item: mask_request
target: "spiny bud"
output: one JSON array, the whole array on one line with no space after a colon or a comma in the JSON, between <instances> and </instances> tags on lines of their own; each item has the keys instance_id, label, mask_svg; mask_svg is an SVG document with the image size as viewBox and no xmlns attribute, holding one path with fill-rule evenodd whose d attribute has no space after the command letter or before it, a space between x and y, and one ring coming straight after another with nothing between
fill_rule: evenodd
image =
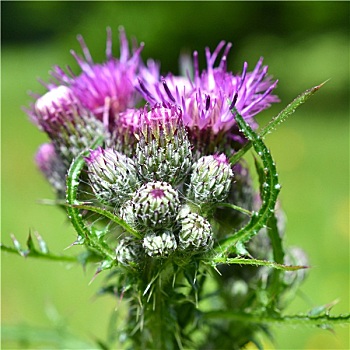
<instances>
[{"instance_id":1,"label":"spiny bud","mask_svg":"<svg viewBox=\"0 0 350 350\"><path fill-rule=\"evenodd\" d=\"M207 251L211 249L213 245L213 234L211 226L209 222L203 217L195 213L183 213L179 216L179 220L181 225L181 229L179 233L179 247L184 250L193 249L197 251Z\"/></svg>"},{"instance_id":2,"label":"spiny bud","mask_svg":"<svg viewBox=\"0 0 350 350\"><path fill-rule=\"evenodd\" d=\"M163 228L171 226L176 216L177 216L180 205L178 193L172 186L165 182L148 182L140 188L134 195L132 199L134 211L134 214L138 223L143 226L154 228Z\"/></svg>"},{"instance_id":3,"label":"spiny bud","mask_svg":"<svg viewBox=\"0 0 350 350\"><path fill-rule=\"evenodd\" d=\"M71 161L90 145L99 135L107 139L109 135L105 129L101 121L97 120L95 116L82 106L70 88L63 86L59 86L54 88L38 99L29 114L31 118L42 130L46 132L51 139L55 147L56 151L61 157L67 167L69 167Z\"/></svg>"},{"instance_id":4,"label":"spiny bud","mask_svg":"<svg viewBox=\"0 0 350 350\"><path fill-rule=\"evenodd\" d=\"M126 237L122 239L121 239L116 249L116 258L119 263L125 266L131 265L135 264L139 262L143 254L142 246L140 242L136 240L132 237Z\"/></svg>"},{"instance_id":5,"label":"spiny bud","mask_svg":"<svg viewBox=\"0 0 350 350\"><path fill-rule=\"evenodd\" d=\"M157 258L162 257L166 257L176 250L177 244L175 236L172 231L166 231L159 234L153 232L146 234L143 240L143 247L147 255Z\"/></svg>"},{"instance_id":6,"label":"spiny bud","mask_svg":"<svg viewBox=\"0 0 350 350\"><path fill-rule=\"evenodd\" d=\"M131 200L128 200L121 206L119 210L119 214L120 218L126 222L129 226L134 227L135 227L135 217L134 212L133 205Z\"/></svg>"},{"instance_id":7,"label":"spiny bud","mask_svg":"<svg viewBox=\"0 0 350 350\"><path fill-rule=\"evenodd\" d=\"M138 179L135 166L133 160L111 148L105 149L99 148L90 152L90 156L85 159L88 165L89 179L94 192L100 201L109 205L118 207L128 199L130 198L138 183Z\"/></svg>"},{"instance_id":8,"label":"spiny bud","mask_svg":"<svg viewBox=\"0 0 350 350\"><path fill-rule=\"evenodd\" d=\"M193 164L192 171L193 169L187 193L188 198L198 204L219 202L225 200L228 194L232 182L233 174L231 167L225 155L221 153L221 155L202 156L197 162Z\"/></svg>"},{"instance_id":9,"label":"spiny bud","mask_svg":"<svg viewBox=\"0 0 350 350\"><path fill-rule=\"evenodd\" d=\"M179 108L171 105L165 106L156 104L148 114L146 109L141 116L141 128L138 135L139 141L136 150L136 158L139 165L139 171L142 178L147 181L165 181L176 186L182 182L191 168L192 160L191 144L188 139L186 131L182 121L182 114Z\"/></svg>"}]
</instances>

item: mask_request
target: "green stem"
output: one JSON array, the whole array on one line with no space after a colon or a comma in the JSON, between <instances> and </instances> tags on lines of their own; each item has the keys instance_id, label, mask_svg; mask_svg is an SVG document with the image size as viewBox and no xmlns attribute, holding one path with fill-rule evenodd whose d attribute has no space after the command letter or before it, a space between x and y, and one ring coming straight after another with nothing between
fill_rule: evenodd
<instances>
[{"instance_id":1,"label":"green stem","mask_svg":"<svg viewBox=\"0 0 350 350\"><path fill-rule=\"evenodd\" d=\"M204 319L223 319L239 321L252 323L269 324L297 325L324 326L349 324L350 314L343 315L337 316L323 315L314 317L306 315L295 315L279 316L257 315L245 313L239 313L223 310L217 310L213 311L210 311L202 314Z\"/></svg>"},{"instance_id":2,"label":"green stem","mask_svg":"<svg viewBox=\"0 0 350 350\"><path fill-rule=\"evenodd\" d=\"M123 220L119 218L109 211L103 208L91 206L92 205L87 205L83 203L79 204L74 205L75 208L85 210L91 211L106 217L107 218L116 223L120 226L124 228L125 230L139 239L141 238L141 235L135 230L131 227Z\"/></svg>"}]
</instances>

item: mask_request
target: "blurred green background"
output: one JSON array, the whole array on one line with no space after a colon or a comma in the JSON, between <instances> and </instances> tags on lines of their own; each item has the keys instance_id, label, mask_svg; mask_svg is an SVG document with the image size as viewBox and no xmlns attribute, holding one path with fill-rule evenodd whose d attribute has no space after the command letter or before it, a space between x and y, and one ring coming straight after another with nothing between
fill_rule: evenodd
<instances>
[{"instance_id":1,"label":"blurred green background","mask_svg":"<svg viewBox=\"0 0 350 350\"><path fill-rule=\"evenodd\" d=\"M38 146L47 139L27 119L21 108L32 102L27 91L44 92L44 88L35 80L39 77L48 82L48 72L53 65L70 66L77 72L75 61L69 53L70 48L79 51L76 34L82 34L96 62L103 62L105 45L105 28L110 25L113 29L115 54L119 51L118 26L123 25L129 38L134 37L146 44L142 55L144 60L151 57L161 62L161 71L178 73L178 59L180 52L198 50L204 68L204 49L207 45L213 50L221 39L234 43L227 63L232 71L239 72L245 59L252 69L260 56L264 57L270 73L279 80L277 92L283 102L259 116L262 125L302 91L329 79L326 85L289 120L266 140L276 161L282 185L281 200L288 217L287 244L300 246L308 253L312 267L308 279L287 311L291 313L302 312L312 307L339 299L339 303L332 310L335 314L348 312L349 308L349 2L72 2L49 1L44 2L1 2L2 54L2 241L9 245L11 232L24 244L29 230L37 230L45 238L53 252L59 253L75 240L75 234L66 221L65 214L55 207L38 204L38 199L53 198L53 193L33 163L33 158ZM94 298L95 293L103 276L98 276L94 283L88 285L94 273L93 268L84 272L80 267L26 259L2 253L2 325L29 324L45 328L55 325L68 324L71 330L80 337L92 341L104 338L110 314L117 305L113 298ZM335 333L324 330L301 327L293 328L275 327L277 349L349 349L349 328L337 327ZM2 349L11 349L16 346L3 337ZM67 253L78 253L80 248L71 248ZM78 343L70 347L82 348Z\"/></svg>"}]
</instances>

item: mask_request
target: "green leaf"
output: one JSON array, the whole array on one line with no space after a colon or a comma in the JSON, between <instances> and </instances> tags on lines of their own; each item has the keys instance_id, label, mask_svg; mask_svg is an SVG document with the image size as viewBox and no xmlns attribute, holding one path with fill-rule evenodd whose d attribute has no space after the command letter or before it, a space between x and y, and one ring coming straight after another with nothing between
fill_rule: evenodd
<instances>
[{"instance_id":1,"label":"green leaf","mask_svg":"<svg viewBox=\"0 0 350 350\"><path fill-rule=\"evenodd\" d=\"M263 164L264 179L261 193L262 205L259 212L253 212L252 216L248 224L238 231L219 241L218 245L214 251L220 255L228 255L234 247L236 243L240 241L243 243L249 241L253 236L257 234L262 227L267 224L268 220L274 212L276 201L281 187L278 181L278 177L275 164L269 151L261 139L237 112L233 111L237 123L239 127L248 139L253 145L255 150L261 159Z\"/></svg>"},{"instance_id":2,"label":"green leaf","mask_svg":"<svg viewBox=\"0 0 350 350\"><path fill-rule=\"evenodd\" d=\"M217 310L213 311L202 313L203 319L219 319L234 320L242 322L254 323L261 324L277 324L289 326L291 325L300 326L330 327L334 325L345 325L350 323L350 314L334 316L326 315L314 316L314 317L307 315L291 315L279 316L275 315L273 316L257 314L253 314L241 312L237 312L225 310Z\"/></svg>"},{"instance_id":3,"label":"green leaf","mask_svg":"<svg viewBox=\"0 0 350 350\"><path fill-rule=\"evenodd\" d=\"M298 96L286 107L276 116L272 118L272 119L259 133L259 137L263 138L268 134L272 132L277 126L286 120L289 116L293 114L298 107L304 103L326 83L325 82L317 86L311 88L305 91ZM242 148L230 157L230 163L235 165L238 161L253 145L251 141L248 141Z\"/></svg>"},{"instance_id":4,"label":"green leaf","mask_svg":"<svg viewBox=\"0 0 350 350\"><path fill-rule=\"evenodd\" d=\"M91 252L85 252L76 256L61 255L57 255L50 252L47 247L46 243L38 233L35 233L39 246L39 251L35 246L31 233L30 232L27 241L27 245L26 249L22 249L19 242L14 235L11 235L12 239L14 243L14 247L10 247L0 243L0 247L1 251L2 251L14 254L18 254L26 258L28 257L54 261L80 263L84 265L89 262L94 262L102 260L97 258L97 256ZM45 247L45 249L42 248Z\"/></svg>"},{"instance_id":5,"label":"green leaf","mask_svg":"<svg viewBox=\"0 0 350 350\"><path fill-rule=\"evenodd\" d=\"M271 261L261 260L257 259L239 258L216 257L210 259L209 264L213 266L219 265L222 264L233 264L244 265L263 266L270 267L278 270L289 271L294 271L307 268L309 267L305 266L294 266L281 264Z\"/></svg>"},{"instance_id":6,"label":"green leaf","mask_svg":"<svg viewBox=\"0 0 350 350\"><path fill-rule=\"evenodd\" d=\"M5 245L1 243L0 246L1 250L4 251L21 255L23 257L31 257L44 259L51 260L69 262L76 262L77 258L72 256L56 255L49 252L48 250L45 252L36 249L31 233L29 233L27 240L27 249L22 249L20 244L14 235L11 235L14 244L14 248ZM39 238L43 241L41 237Z\"/></svg>"},{"instance_id":7,"label":"green leaf","mask_svg":"<svg viewBox=\"0 0 350 350\"><path fill-rule=\"evenodd\" d=\"M304 103L323 86L327 82L325 82L317 86L311 88L305 91L298 96L286 107L265 126L258 134L263 138L268 134L272 132L277 126L286 120L289 116L293 114L298 107Z\"/></svg>"},{"instance_id":8,"label":"green leaf","mask_svg":"<svg viewBox=\"0 0 350 350\"><path fill-rule=\"evenodd\" d=\"M319 316L325 314L329 314L330 310L338 303L338 300L336 300L332 302L325 305L323 305L315 307L309 311L308 315L313 317L315 316Z\"/></svg>"}]
</instances>

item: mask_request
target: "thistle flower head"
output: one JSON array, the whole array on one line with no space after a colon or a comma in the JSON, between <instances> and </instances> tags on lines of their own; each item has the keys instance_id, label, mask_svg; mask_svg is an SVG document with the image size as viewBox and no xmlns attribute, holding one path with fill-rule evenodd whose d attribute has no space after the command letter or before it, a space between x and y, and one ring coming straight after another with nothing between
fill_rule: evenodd
<instances>
[{"instance_id":1,"label":"thistle flower head","mask_svg":"<svg viewBox=\"0 0 350 350\"><path fill-rule=\"evenodd\" d=\"M171 105L167 106L155 105L148 113L146 108L141 116L141 126L138 134L139 142L136 149L136 157L141 177L146 181L165 181L173 185L178 185L183 181L190 169L192 162L192 158L191 145L188 139L187 134L182 122L182 117L181 110L175 106Z\"/></svg>"},{"instance_id":2,"label":"thistle flower head","mask_svg":"<svg viewBox=\"0 0 350 350\"><path fill-rule=\"evenodd\" d=\"M248 66L245 62L241 75L234 75L227 71L226 62L227 55L231 47L230 42L226 46L219 64L216 68L215 62L221 50L226 44L222 40L212 54L206 47L207 69L199 73L198 52L193 53L194 63L193 67L194 73L194 79L188 81L169 75L153 85L141 82L139 90L147 101L153 104L160 102L169 102L177 104L182 107L184 124L189 128L191 136L196 140L206 137L209 132L211 136L226 133L233 138L232 133L236 133L234 116L230 111L235 107L244 118L249 119L275 102L279 101L277 97L271 94L272 90L276 87L277 81L273 82L267 74L267 66L262 66L263 58L259 60L253 72L247 73ZM253 119L252 124L256 125Z\"/></svg>"},{"instance_id":3,"label":"thistle flower head","mask_svg":"<svg viewBox=\"0 0 350 350\"><path fill-rule=\"evenodd\" d=\"M225 155L223 154L216 154L218 155L203 156L198 161L193 164L189 187L188 186L187 197L188 198L198 204L213 203L222 201L226 199L232 183L233 173L230 165Z\"/></svg>"},{"instance_id":4,"label":"thistle flower head","mask_svg":"<svg viewBox=\"0 0 350 350\"><path fill-rule=\"evenodd\" d=\"M57 153L68 167L73 159L82 151L89 147L95 138L99 136L105 138L109 137L108 133L100 121L95 118L87 109L82 106L71 89L66 86L61 85L56 87L52 87L48 92L39 98L27 113L33 122L50 137L55 147Z\"/></svg>"},{"instance_id":5,"label":"thistle flower head","mask_svg":"<svg viewBox=\"0 0 350 350\"><path fill-rule=\"evenodd\" d=\"M109 205L119 207L128 199L129 199L136 188L138 184L138 180L136 168L133 160L115 150L110 148L106 149L100 147L91 151L89 157L85 158L88 167L90 183L95 194L100 201Z\"/></svg>"},{"instance_id":6,"label":"thistle flower head","mask_svg":"<svg viewBox=\"0 0 350 350\"><path fill-rule=\"evenodd\" d=\"M123 28L119 29L120 49L120 59L113 57L112 50L112 36L111 29L107 27L106 56L106 62L99 64L94 63L88 48L83 38L78 35L78 40L81 46L84 57L79 56L75 51L71 51L82 71L80 75L76 76L71 72L67 74L59 67L54 68L52 75L56 80L62 84L67 84L81 102L83 106L89 110L100 120L112 130L116 123L117 115L129 108L133 108L140 99L140 96L135 88L139 74L146 77L153 75L157 76L157 67L154 63L149 69L142 63L140 55L144 45L134 46L130 54L128 42Z\"/></svg>"},{"instance_id":7,"label":"thistle flower head","mask_svg":"<svg viewBox=\"0 0 350 350\"><path fill-rule=\"evenodd\" d=\"M172 226L177 215L180 205L179 196L177 192L172 186L165 182L155 181L157 182L149 182L139 188L132 198L134 213L137 223L142 226L150 229L166 228Z\"/></svg>"},{"instance_id":8,"label":"thistle flower head","mask_svg":"<svg viewBox=\"0 0 350 350\"><path fill-rule=\"evenodd\" d=\"M140 125L141 115L143 111L143 108L140 109L130 108L120 113L116 118L115 126L112 131L110 143L109 141L108 145L114 148L120 152L128 156L132 157L135 153L136 147L138 141L135 135L139 129Z\"/></svg>"},{"instance_id":9,"label":"thistle flower head","mask_svg":"<svg viewBox=\"0 0 350 350\"><path fill-rule=\"evenodd\" d=\"M68 122L72 123L74 119L74 115L78 114L82 112L82 108L72 90L68 87L63 85L53 87L45 94L37 99L35 103L31 106L31 110L27 111L31 120L42 130L48 134L52 138L54 138L63 124Z\"/></svg>"},{"instance_id":10,"label":"thistle flower head","mask_svg":"<svg viewBox=\"0 0 350 350\"><path fill-rule=\"evenodd\" d=\"M213 245L213 234L211 226L209 222L203 217L195 213L188 213L184 215L179 215L179 219L181 226L179 234L179 248L184 249L182 250L194 249L194 253L207 251L211 249Z\"/></svg>"}]
</instances>

